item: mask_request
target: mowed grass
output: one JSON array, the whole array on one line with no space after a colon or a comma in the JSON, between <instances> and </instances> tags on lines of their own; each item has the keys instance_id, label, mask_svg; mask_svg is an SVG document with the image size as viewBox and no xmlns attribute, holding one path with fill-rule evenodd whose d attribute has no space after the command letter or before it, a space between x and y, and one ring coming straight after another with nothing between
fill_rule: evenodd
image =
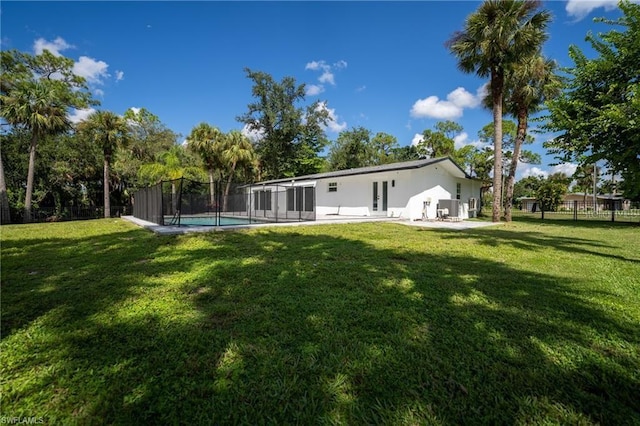
<instances>
[{"instance_id":1,"label":"mowed grass","mask_svg":"<svg viewBox=\"0 0 640 426\"><path fill-rule=\"evenodd\" d=\"M551 424L640 424L640 227L605 223L529 221L465 231L426 229L388 223L263 228L258 230L160 237L118 219L0 227L2 248L1 397L1 417L42 417L44 421L86 424Z\"/></svg>"}]
</instances>

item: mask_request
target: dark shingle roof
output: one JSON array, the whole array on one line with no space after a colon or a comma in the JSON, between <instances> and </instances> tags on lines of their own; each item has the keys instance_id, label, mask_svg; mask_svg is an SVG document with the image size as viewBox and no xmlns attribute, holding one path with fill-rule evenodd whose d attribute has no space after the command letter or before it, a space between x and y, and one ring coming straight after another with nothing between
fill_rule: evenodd
<instances>
[{"instance_id":1,"label":"dark shingle roof","mask_svg":"<svg viewBox=\"0 0 640 426\"><path fill-rule=\"evenodd\" d=\"M439 158L425 159L402 162L373 166L335 171L288 178L283 178L260 182L260 184L271 184L295 181L339 177L374 173L386 171L393 171L419 168L449 160L463 173L466 178L471 178L459 166L448 157L441 157Z\"/></svg>"}]
</instances>

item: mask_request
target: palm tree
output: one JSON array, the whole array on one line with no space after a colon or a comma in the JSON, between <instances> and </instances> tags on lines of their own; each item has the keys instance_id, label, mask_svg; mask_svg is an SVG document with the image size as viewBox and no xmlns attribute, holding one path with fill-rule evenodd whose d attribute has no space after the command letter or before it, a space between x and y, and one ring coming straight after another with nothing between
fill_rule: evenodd
<instances>
[{"instance_id":1,"label":"palm tree","mask_svg":"<svg viewBox=\"0 0 640 426\"><path fill-rule=\"evenodd\" d=\"M481 77L490 77L490 92L493 104L494 140L493 207L493 222L499 222L501 209L500 200L496 195L501 193L502 159L502 114L505 72L513 65L536 52L547 37L545 30L551 15L546 11L536 12L541 2L530 0L486 0L478 10L467 18L464 29L455 33L446 45L458 59L458 66L464 73L475 73Z\"/></svg>"},{"instance_id":2,"label":"palm tree","mask_svg":"<svg viewBox=\"0 0 640 426\"><path fill-rule=\"evenodd\" d=\"M224 150L222 155L223 159L230 167L224 195L223 211L227 210L227 201L232 181L234 177L237 165L241 164L245 166L251 166L255 161L256 156L252 145L249 139L238 130L232 130L227 136Z\"/></svg>"},{"instance_id":3,"label":"palm tree","mask_svg":"<svg viewBox=\"0 0 640 426\"><path fill-rule=\"evenodd\" d=\"M215 206L215 195L214 176L216 169L220 171L223 167L222 153L224 142L224 133L217 128L205 123L201 123L193 128L187 140L188 147L200 156L204 163L209 175L210 193L210 202L211 206Z\"/></svg>"},{"instance_id":4,"label":"palm tree","mask_svg":"<svg viewBox=\"0 0 640 426\"><path fill-rule=\"evenodd\" d=\"M144 164L139 169L138 174L141 180L151 183L166 180L171 181L172 204L174 214L177 210L176 181L186 176L195 176L202 177L202 170L185 164L183 147L179 145L173 145L169 150L164 152L159 155L156 162Z\"/></svg>"},{"instance_id":5,"label":"palm tree","mask_svg":"<svg viewBox=\"0 0 640 426\"><path fill-rule=\"evenodd\" d=\"M539 110L546 100L557 95L561 92L562 80L555 72L557 68L555 61L545 58L541 54L537 53L514 66L507 75L505 95L507 109L517 120L517 129L507 182L505 205L505 220L509 223L512 219L512 209L516 170L521 153L521 148L527 135L528 119L529 114Z\"/></svg>"},{"instance_id":6,"label":"palm tree","mask_svg":"<svg viewBox=\"0 0 640 426\"><path fill-rule=\"evenodd\" d=\"M24 222L31 222L32 195L33 191L36 154L38 144L43 137L50 135L55 135L63 132L70 128L70 124L60 88L60 82L53 80L43 80L41 81L28 81L13 87L6 95L2 95L2 101L0 105L0 115L11 125L23 128L30 132L31 136L26 190L24 206Z\"/></svg>"},{"instance_id":7,"label":"palm tree","mask_svg":"<svg viewBox=\"0 0 640 426\"><path fill-rule=\"evenodd\" d=\"M93 113L84 121L78 125L79 132L92 139L102 150L104 157L103 183L104 187L104 218L110 218L110 166L113 155L118 148L126 146L130 140L130 130L125 119L109 111L98 111Z\"/></svg>"}]
</instances>

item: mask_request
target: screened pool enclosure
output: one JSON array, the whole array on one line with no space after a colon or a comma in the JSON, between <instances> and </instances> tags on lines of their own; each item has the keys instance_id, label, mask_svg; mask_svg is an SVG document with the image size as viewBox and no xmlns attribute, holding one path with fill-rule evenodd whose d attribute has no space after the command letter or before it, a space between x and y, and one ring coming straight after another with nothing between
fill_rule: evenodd
<instances>
[{"instance_id":1,"label":"screened pool enclosure","mask_svg":"<svg viewBox=\"0 0 640 426\"><path fill-rule=\"evenodd\" d=\"M223 182L198 182L183 178L170 181L163 181L155 185L138 190L133 196L133 216L162 226L234 226L246 224L311 221L316 220L315 195L315 186L298 186L293 183L288 185L278 184L238 184Z\"/></svg>"}]
</instances>

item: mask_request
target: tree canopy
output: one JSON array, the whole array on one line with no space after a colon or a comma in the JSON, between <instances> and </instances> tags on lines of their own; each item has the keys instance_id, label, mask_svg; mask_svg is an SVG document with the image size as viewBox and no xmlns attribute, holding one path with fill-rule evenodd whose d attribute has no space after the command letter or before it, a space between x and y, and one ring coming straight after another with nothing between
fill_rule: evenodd
<instances>
[{"instance_id":1,"label":"tree canopy","mask_svg":"<svg viewBox=\"0 0 640 426\"><path fill-rule=\"evenodd\" d=\"M296 105L304 101L305 93L304 84L298 85L293 77L285 77L278 83L270 74L245 68L246 76L253 81L252 94L256 100L248 105L248 112L236 118L250 130L260 135L255 143L256 151L260 157L263 179L271 179L297 176L300 166L308 170L309 163L304 161L313 154L317 155L324 147L326 140L322 126L327 124L328 112L324 104L318 101L304 108Z\"/></svg>"},{"instance_id":2,"label":"tree canopy","mask_svg":"<svg viewBox=\"0 0 640 426\"><path fill-rule=\"evenodd\" d=\"M575 65L564 70L568 73L568 88L557 98L547 102L549 113L545 130L561 133L544 145L561 161L575 161L582 165L603 161L615 172L622 176L621 188L628 199L640 199L640 79L640 5L625 0L618 4L624 15L615 21L600 19L595 20L616 27L607 33L596 35L589 33L586 37L598 56L590 59L576 46L570 46L569 53Z\"/></svg>"}]
</instances>

